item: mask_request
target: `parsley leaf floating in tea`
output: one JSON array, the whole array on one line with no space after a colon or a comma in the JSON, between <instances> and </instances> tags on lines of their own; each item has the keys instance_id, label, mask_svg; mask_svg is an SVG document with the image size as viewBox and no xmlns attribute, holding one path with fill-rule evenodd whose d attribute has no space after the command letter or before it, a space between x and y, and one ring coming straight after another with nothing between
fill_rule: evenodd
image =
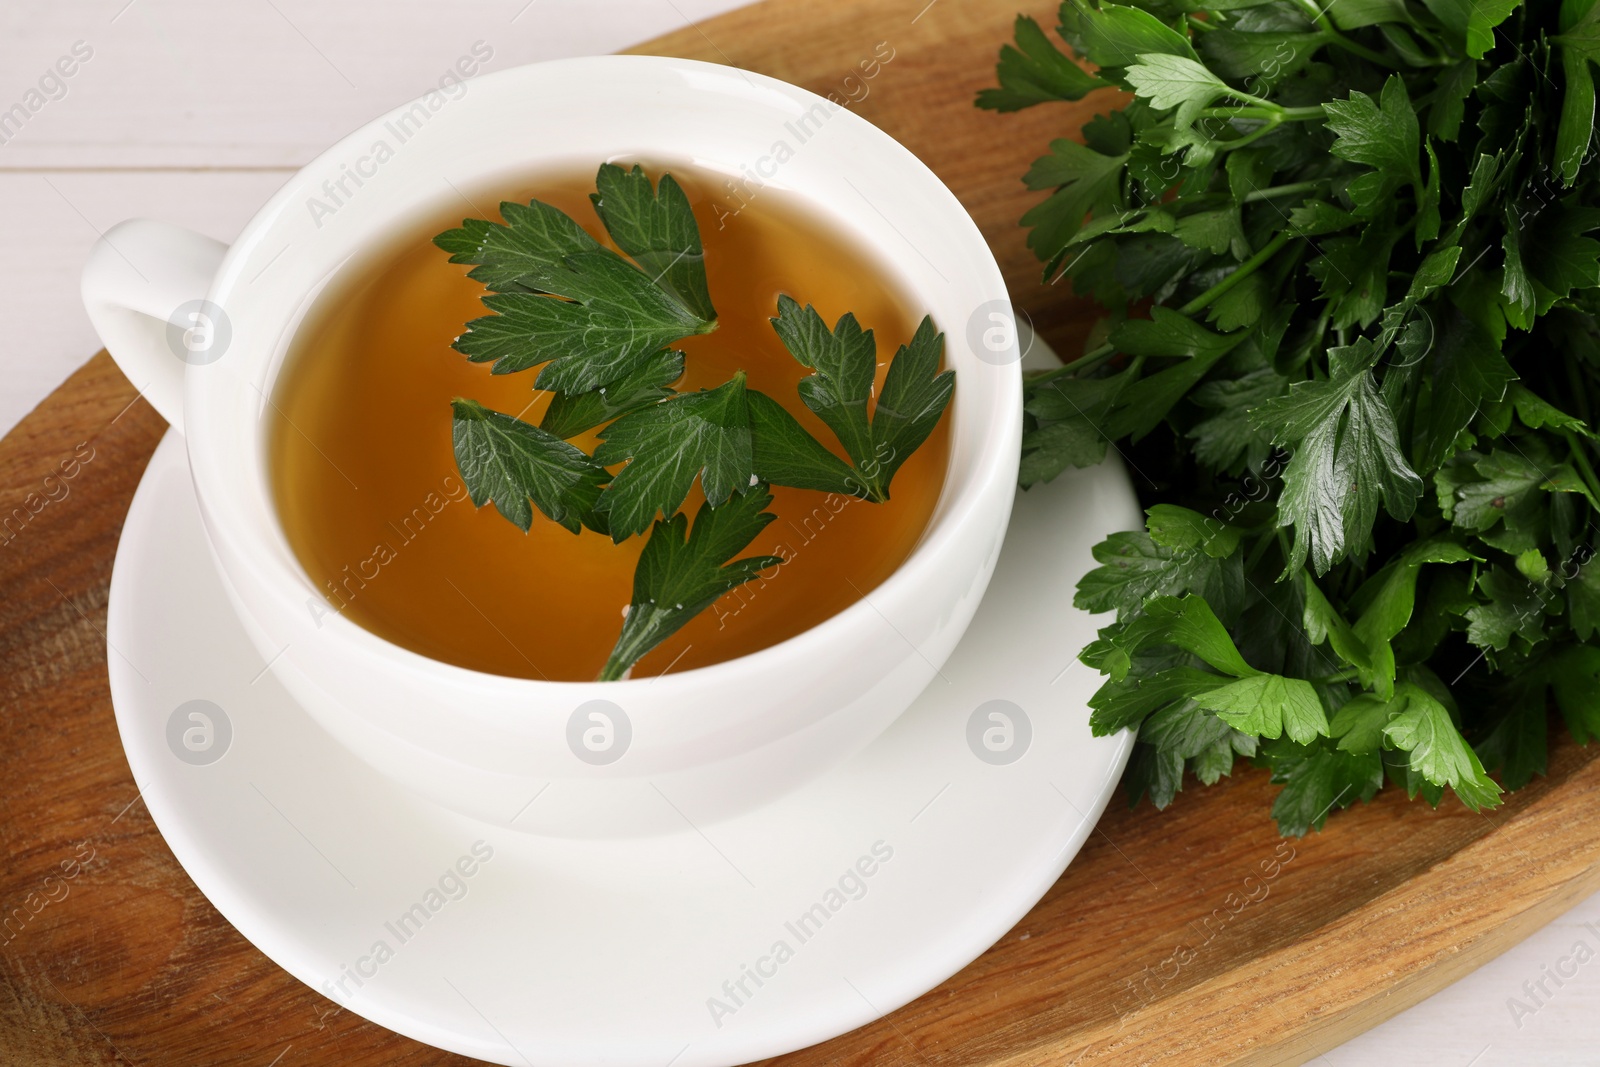
<instances>
[{"instance_id":1,"label":"parsley leaf floating in tea","mask_svg":"<svg viewBox=\"0 0 1600 1067\"><path fill-rule=\"evenodd\" d=\"M747 387L743 369L717 388L679 393L673 388L685 374L685 354L671 345L716 326L699 232L685 190L668 174L653 185L641 167L600 166L591 204L623 257L604 247L563 211L539 201L501 204L502 223L471 219L434 239L455 263L473 264L469 276L493 291L482 301L493 314L473 320L453 346L474 362L493 362L492 374L509 374L542 366L533 386L553 394L538 427L461 398L453 402L456 462L476 506L492 501L503 516L527 532L536 509L575 534L584 526L618 541L651 531L636 569L633 601L601 679L619 679L640 658L727 592L781 561L769 556L733 560L771 519L772 484L887 501L891 477L933 431L953 395L954 371L939 371L944 339L925 316L910 342L895 353L869 413L878 366L873 335L848 314L831 331L812 308L782 296L773 325L793 356L815 372L800 383L800 399L835 432L850 459L840 459L777 401ZM692 525L680 510L698 478L704 498ZM567 441L597 428L599 441L590 455Z\"/></svg>"},{"instance_id":2,"label":"parsley leaf floating in tea","mask_svg":"<svg viewBox=\"0 0 1600 1067\"><path fill-rule=\"evenodd\" d=\"M758 477L773 484L847 495L865 495L865 486L853 467L839 458L806 430L794 416L778 402L758 391L747 390L752 436L752 461Z\"/></svg>"},{"instance_id":3,"label":"parsley leaf floating in tea","mask_svg":"<svg viewBox=\"0 0 1600 1067\"><path fill-rule=\"evenodd\" d=\"M524 291L487 295L482 302L493 314L473 320L453 346L475 362L492 362L495 374L515 373L545 364L534 383L537 388L579 393L607 386L628 376L657 351L693 333L704 332L711 324L693 317L617 254L604 249L569 256L569 277L553 279L566 299Z\"/></svg>"},{"instance_id":4,"label":"parsley leaf floating in tea","mask_svg":"<svg viewBox=\"0 0 1600 1067\"><path fill-rule=\"evenodd\" d=\"M655 191L643 169L636 165L631 171L611 164L601 166L597 178L597 192L590 197L596 211L617 246L683 305L704 320L711 321L717 317L707 287L703 248L696 223L685 192L669 174L662 176Z\"/></svg>"},{"instance_id":5,"label":"parsley leaf floating in tea","mask_svg":"<svg viewBox=\"0 0 1600 1067\"><path fill-rule=\"evenodd\" d=\"M500 205L503 223L473 219L465 220L462 227L444 232L433 239L436 245L451 254L450 262L476 265L468 274L494 292L548 292L565 268L565 260L568 255L597 251L601 246L575 220L553 206L534 199L526 204L508 201Z\"/></svg>"},{"instance_id":6,"label":"parsley leaf floating in tea","mask_svg":"<svg viewBox=\"0 0 1600 1067\"><path fill-rule=\"evenodd\" d=\"M630 376L662 349L687 336L710 332L716 325L715 312L706 293L703 256L697 228L682 189L672 182L657 196L642 171L627 172L608 164L600 169L600 188L612 190L595 201L602 220L618 245L635 256L633 262L600 245L566 214L540 201L501 204L502 224L473 220L434 239L456 262L477 264L469 274L496 292L482 300L493 314L472 320L453 346L475 362L492 362L494 374L513 373L543 365L534 385L574 395L603 388Z\"/></svg>"},{"instance_id":7,"label":"parsley leaf floating in tea","mask_svg":"<svg viewBox=\"0 0 1600 1067\"><path fill-rule=\"evenodd\" d=\"M684 356L680 350L664 349L657 352L622 379L607 386L581 393L555 393L540 423L540 428L560 438L571 438L631 411L648 406L673 395L672 385L684 374Z\"/></svg>"},{"instance_id":8,"label":"parsley leaf floating in tea","mask_svg":"<svg viewBox=\"0 0 1600 1067\"><path fill-rule=\"evenodd\" d=\"M762 556L733 560L776 516L765 510L773 499L765 487L731 498L719 507L701 504L691 529L686 514L655 522L636 569L632 597L619 638L600 675L600 680L619 680L635 662L726 593L782 562L778 557Z\"/></svg>"},{"instance_id":9,"label":"parsley leaf floating in tea","mask_svg":"<svg viewBox=\"0 0 1600 1067\"><path fill-rule=\"evenodd\" d=\"M1045 197L1020 218L1048 283L1098 302L1104 315L1063 366L1025 376L1022 481L1025 486L1120 452L1139 473L1149 517L1144 531L1116 533L1097 547L1075 603L1117 617L1081 658L1107 676L1092 701L1094 732L1136 731L1127 794L1167 806L1191 776L1211 785L1245 756L1282 788L1270 812L1286 835L1321 827L1330 812L1370 798L1388 782L1437 806L1448 793L1478 810L1545 769L1548 698L1581 742L1600 730L1600 172L1596 120L1600 0L1358 0L1330 5L1285 0L1065 0L1055 35L1022 20L978 106L1005 111L1083 97L1102 84L1127 93L1082 127L1053 130L1023 181ZM1254 674L1239 674L1184 646L1131 641L1166 627L1175 596L1204 602Z\"/></svg>"},{"instance_id":10,"label":"parsley leaf floating in tea","mask_svg":"<svg viewBox=\"0 0 1600 1067\"><path fill-rule=\"evenodd\" d=\"M756 481L752 466L751 435L743 372L716 389L680 394L623 416L601 431L602 442L594 451L595 462L608 466L627 461L598 502L615 541L647 530L658 513L669 518L677 513L698 474L707 503L715 507L727 501L732 493L746 493Z\"/></svg>"},{"instance_id":11,"label":"parsley leaf floating in tea","mask_svg":"<svg viewBox=\"0 0 1600 1067\"><path fill-rule=\"evenodd\" d=\"M459 398L454 401L453 440L457 465L474 506L480 507L491 500L500 514L526 532L533 521L529 500L547 517L575 533L583 524L604 532L605 526L594 514L601 487L610 477L603 467L577 448L539 428L508 415L491 410L474 401Z\"/></svg>"},{"instance_id":12,"label":"parsley leaf floating in tea","mask_svg":"<svg viewBox=\"0 0 1600 1067\"><path fill-rule=\"evenodd\" d=\"M852 492L875 501L888 500L892 476L930 434L950 400L954 386L954 371L938 371L944 336L935 329L930 318L924 317L910 343L895 352L872 415L867 413L877 368L876 348L872 330L863 330L851 313L841 317L831 331L815 308L782 294L772 325L791 355L814 372L797 386L803 403L825 423L842 444L853 465L855 482ZM774 417L771 427L788 439L796 429ZM774 466L769 463L761 476L782 483ZM808 450L795 448L790 455L805 459ZM826 464L806 464L820 472Z\"/></svg>"}]
</instances>

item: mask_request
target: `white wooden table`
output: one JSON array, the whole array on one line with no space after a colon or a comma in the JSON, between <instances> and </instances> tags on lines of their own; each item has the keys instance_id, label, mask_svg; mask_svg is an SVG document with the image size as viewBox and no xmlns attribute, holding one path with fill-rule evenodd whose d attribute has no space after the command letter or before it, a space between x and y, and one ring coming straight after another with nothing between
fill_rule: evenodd
<instances>
[{"instance_id":1,"label":"white wooden table","mask_svg":"<svg viewBox=\"0 0 1600 1067\"><path fill-rule=\"evenodd\" d=\"M161 218L228 240L292 171L363 121L430 88L453 63L480 41L493 51L487 70L561 56L609 52L738 5L740 0L412 0L340 4L320 0L4 0L0 13L0 408L2 434L99 347L78 299L78 271L98 232L131 215ZM1463 981L1316 1061L1338 1067L1404 1063L1416 1067L1489 1067L1493 1065L1591 1065L1600 1063L1600 895Z\"/></svg>"}]
</instances>

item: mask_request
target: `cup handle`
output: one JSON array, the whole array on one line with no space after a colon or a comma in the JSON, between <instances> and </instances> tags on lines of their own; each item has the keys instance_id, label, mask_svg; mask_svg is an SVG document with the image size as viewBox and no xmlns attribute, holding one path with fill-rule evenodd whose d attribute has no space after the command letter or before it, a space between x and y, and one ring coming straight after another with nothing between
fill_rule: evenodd
<instances>
[{"instance_id":1,"label":"cup handle","mask_svg":"<svg viewBox=\"0 0 1600 1067\"><path fill-rule=\"evenodd\" d=\"M213 321L219 310L201 306L228 246L191 230L154 220L134 219L119 223L106 232L94 246L82 273L81 292L91 323L120 369L176 431L182 432L182 384L188 364L208 362L204 355L218 328L228 328ZM190 346L194 338L205 342L205 346Z\"/></svg>"}]
</instances>

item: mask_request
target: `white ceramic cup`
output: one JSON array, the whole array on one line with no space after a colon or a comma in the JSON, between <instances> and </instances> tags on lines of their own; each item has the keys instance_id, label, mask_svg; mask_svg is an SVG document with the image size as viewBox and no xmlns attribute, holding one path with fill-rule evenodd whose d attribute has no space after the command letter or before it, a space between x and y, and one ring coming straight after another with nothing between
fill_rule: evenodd
<instances>
[{"instance_id":1,"label":"white ceramic cup","mask_svg":"<svg viewBox=\"0 0 1600 1067\"><path fill-rule=\"evenodd\" d=\"M503 827L562 836L636 835L699 826L749 809L823 772L878 736L934 679L974 614L1000 551L1014 493L1021 423L1019 364L1002 275L976 226L950 191L911 153L862 118L798 87L730 68L669 58L604 56L536 64L476 78L450 96L434 93L360 128L300 171L258 212L231 247L163 223L132 219L107 232L84 269L83 294L93 325L129 379L185 439L205 531L232 602L271 673L327 731L378 770L447 807ZM735 177L759 166L764 182L800 195L895 265L907 293L947 333L946 362L957 371L949 468L939 501L921 540L900 568L862 600L795 638L728 662L648 679L573 684L502 677L443 663L394 645L329 610L291 550L277 520L266 474L265 410L293 332L316 294L340 266L419 216L509 187L540 168L667 157ZM793 151L780 166L771 161L779 140Z\"/></svg>"}]
</instances>

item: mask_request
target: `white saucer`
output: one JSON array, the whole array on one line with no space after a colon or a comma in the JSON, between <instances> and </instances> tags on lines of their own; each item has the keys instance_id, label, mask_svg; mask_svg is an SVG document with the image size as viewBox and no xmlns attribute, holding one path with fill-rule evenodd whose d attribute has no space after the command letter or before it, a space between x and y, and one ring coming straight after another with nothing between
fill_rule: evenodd
<instances>
[{"instance_id":1,"label":"white saucer","mask_svg":"<svg viewBox=\"0 0 1600 1067\"><path fill-rule=\"evenodd\" d=\"M1074 471L1018 497L1003 555L974 623L934 684L887 733L844 767L751 815L662 837L631 841L563 842L498 830L432 806L369 769L317 728L279 687L231 611L205 545L181 440L170 432L154 454L126 519L109 595L108 664L117 720L133 774L159 830L197 886L242 934L295 977L366 1018L423 1042L500 1064L683 1067L743 1063L823 1041L896 1009L954 974L1004 934L1048 889L1083 843L1115 786L1132 738L1091 738L1086 701L1100 680L1073 657L1094 636L1094 620L1069 606L1077 579L1092 565L1090 547L1110 532L1137 526L1141 515L1120 466ZM1008 701L1026 713L1017 719L1009 765L979 759L989 701ZM179 707L195 699L216 704L208 750L205 723ZM415 904L425 913L402 943L395 921ZM816 904L826 919L795 925Z\"/></svg>"}]
</instances>

